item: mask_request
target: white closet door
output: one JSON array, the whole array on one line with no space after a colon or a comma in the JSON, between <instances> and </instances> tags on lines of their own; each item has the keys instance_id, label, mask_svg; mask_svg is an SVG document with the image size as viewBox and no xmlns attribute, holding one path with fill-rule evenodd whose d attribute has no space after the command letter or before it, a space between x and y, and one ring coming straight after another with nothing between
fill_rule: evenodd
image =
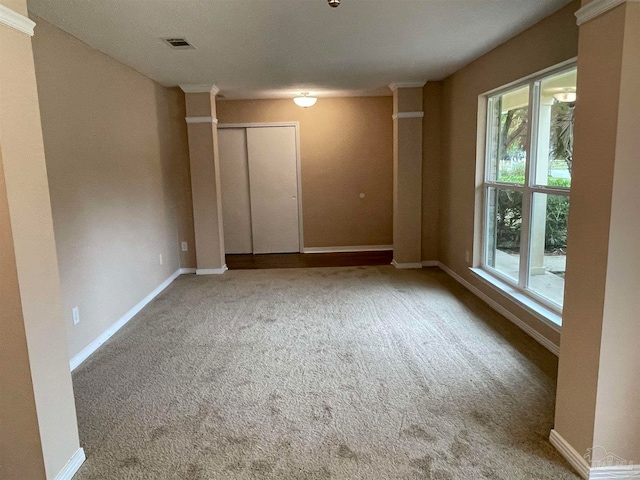
<instances>
[{"instance_id":1,"label":"white closet door","mask_svg":"<svg viewBox=\"0 0 640 480\"><path fill-rule=\"evenodd\" d=\"M253 252L252 239L250 196L246 133L246 129L242 128L218 129L222 205L225 249L226 254L246 254Z\"/></svg>"},{"instance_id":2,"label":"white closet door","mask_svg":"<svg viewBox=\"0 0 640 480\"><path fill-rule=\"evenodd\" d=\"M297 160L295 127L262 127L247 129L247 142L251 199L251 217L253 237L253 253L284 253L299 252L299 233L297 187Z\"/></svg>"}]
</instances>

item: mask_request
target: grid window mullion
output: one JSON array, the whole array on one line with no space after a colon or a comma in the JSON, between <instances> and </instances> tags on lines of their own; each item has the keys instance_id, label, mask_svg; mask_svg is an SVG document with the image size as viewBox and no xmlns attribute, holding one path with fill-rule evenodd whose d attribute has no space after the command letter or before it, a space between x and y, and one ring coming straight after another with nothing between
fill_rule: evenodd
<instances>
[{"instance_id":1,"label":"grid window mullion","mask_svg":"<svg viewBox=\"0 0 640 480\"><path fill-rule=\"evenodd\" d=\"M566 132L566 115L572 115L575 99L566 100L565 91L575 91L575 75L575 66L564 65L557 69L530 77L527 81L494 91L487 99L487 119L485 137L482 238L482 265L498 278L503 280L545 305L561 312L556 293L561 290L550 291L540 286L550 281L541 278L552 275L563 278L564 264L560 259L566 254L566 221L570 194L571 148L556 140ZM570 176L564 176L559 159L566 159Z\"/></svg>"},{"instance_id":2,"label":"grid window mullion","mask_svg":"<svg viewBox=\"0 0 640 480\"><path fill-rule=\"evenodd\" d=\"M530 226L532 195L530 188L532 173L532 166L535 162L537 135L537 107L539 96L539 87L536 81L530 85L530 92L528 124L528 143L526 146L526 151L525 176L522 209L521 243L520 250L519 286L522 290L526 288L529 275L529 266L531 231L531 224Z\"/></svg>"}]
</instances>

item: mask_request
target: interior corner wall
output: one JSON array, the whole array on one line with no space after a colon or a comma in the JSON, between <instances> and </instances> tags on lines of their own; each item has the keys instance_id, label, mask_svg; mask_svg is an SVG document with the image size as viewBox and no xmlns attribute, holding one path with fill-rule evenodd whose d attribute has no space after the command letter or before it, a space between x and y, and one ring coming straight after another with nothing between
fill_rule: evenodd
<instances>
[{"instance_id":1,"label":"interior corner wall","mask_svg":"<svg viewBox=\"0 0 640 480\"><path fill-rule=\"evenodd\" d=\"M562 9L466 66L443 81L442 143L441 181L438 250L439 261L557 345L559 345L559 334L475 277L469 270L469 265L465 259L465 252L474 252L474 211L476 199L476 167L478 136L477 125L479 95L558 64L577 56L578 30L574 14L580 7L580 1L574 1Z\"/></svg>"},{"instance_id":2,"label":"interior corner wall","mask_svg":"<svg viewBox=\"0 0 640 480\"><path fill-rule=\"evenodd\" d=\"M439 212L440 204L440 167L442 156L442 82L428 82L423 89L423 151L422 174L423 178L422 191L422 261L438 261Z\"/></svg>"},{"instance_id":3,"label":"interior corner wall","mask_svg":"<svg viewBox=\"0 0 640 480\"><path fill-rule=\"evenodd\" d=\"M194 239L184 96L178 89L167 89L94 49L40 18L34 18L37 24L33 44L45 150L69 351L72 359L181 267L195 267ZM71 313L74 306L79 307L80 323L74 326ZM189 252L180 252L180 241L188 241ZM158 255L164 256L162 266Z\"/></svg>"},{"instance_id":4,"label":"interior corner wall","mask_svg":"<svg viewBox=\"0 0 640 480\"><path fill-rule=\"evenodd\" d=\"M323 247L381 245L391 245L393 241L392 231L393 189L393 152L392 97L375 97L320 98L315 106L306 109L296 106L291 99L263 100L218 100L217 107L219 124L240 123L294 122L300 123L300 140L304 247ZM359 198L362 192L366 198Z\"/></svg>"}]
</instances>

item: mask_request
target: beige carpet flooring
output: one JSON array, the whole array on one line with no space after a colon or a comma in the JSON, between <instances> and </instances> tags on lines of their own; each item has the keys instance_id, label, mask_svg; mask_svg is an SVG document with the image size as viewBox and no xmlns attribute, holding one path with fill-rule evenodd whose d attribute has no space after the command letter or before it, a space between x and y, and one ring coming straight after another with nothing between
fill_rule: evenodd
<instances>
[{"instance_id":1,"label":"beige carpet flooring","mask_svg":"<svg viewBox=\"0 0 640 480\"><path fill-rule=\"evenodd\" d=\"M88 457L75 479L292 479L301 480L352 479L517 480L578 478L546 439L552 429L556 358L437 269L402 271L389 267L368 267L231 271L222 276L181 276L73 374L81 439Z\"/></svg>"}]
</instances>

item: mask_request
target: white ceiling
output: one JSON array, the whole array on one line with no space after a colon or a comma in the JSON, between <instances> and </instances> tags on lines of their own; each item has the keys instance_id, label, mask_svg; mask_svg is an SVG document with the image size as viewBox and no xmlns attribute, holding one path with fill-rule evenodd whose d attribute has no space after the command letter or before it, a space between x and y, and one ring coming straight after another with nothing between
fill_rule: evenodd
<instances>
[{"instance_id":1,"label":"white ceiling","mask_svg":"<svg viewBox=\"0 0 640 480\"><path fill-rule=\"evenodd\" d=\"M94 47L166 86L186 84L216 84L226 98L266 98L289 97L301 91L308 91L320 96L390 94L387 85L393 81L413 82L442 79L469 62L567 4L571 0L343 0L340 8L330 8L325 0L29 0L29 10ZM195 46L196 50L172 50L162 41L162 37L184 37Z\"/></svg>"}]
</instances>

